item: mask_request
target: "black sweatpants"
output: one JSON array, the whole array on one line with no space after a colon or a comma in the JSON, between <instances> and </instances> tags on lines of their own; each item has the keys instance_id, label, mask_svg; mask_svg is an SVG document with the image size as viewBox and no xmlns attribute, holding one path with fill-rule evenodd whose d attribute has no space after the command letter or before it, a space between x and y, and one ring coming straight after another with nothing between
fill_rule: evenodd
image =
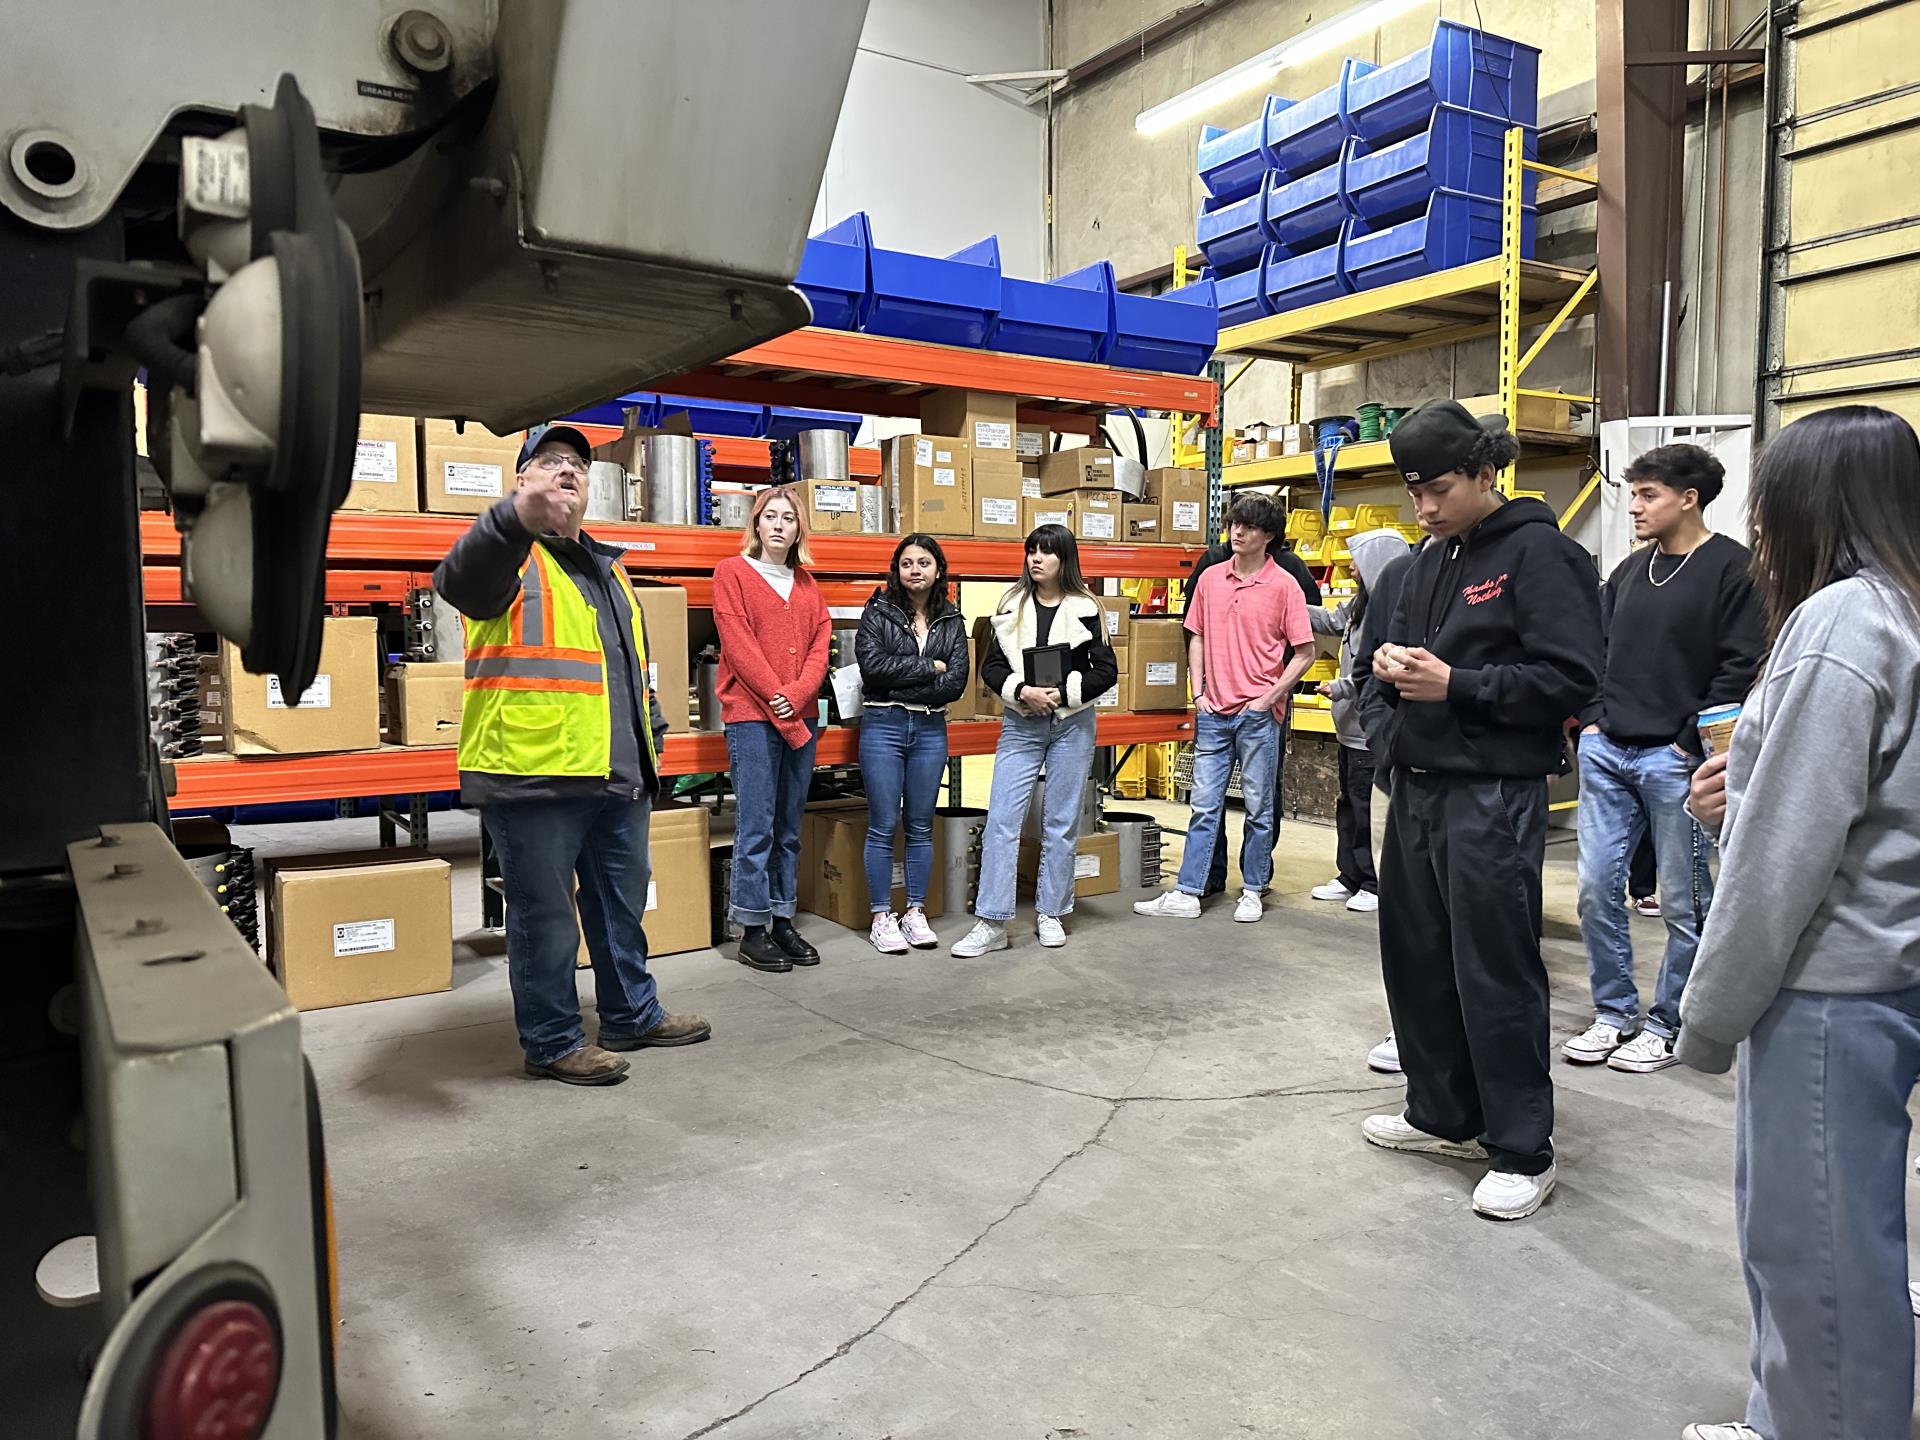
<instances>
[{"instance_id":1,"label":"black sweatpants","mask_svg":"<svg viewBox=\"0 0 1920 1440\"><path fill-rule=\"evenodd\" d=\"M1545 781L1401 771L1394 776L1386 841L1380 861L1380 938L1383 973L1408 1096L1406 1119L1421 1130L1455 1141L1482 1138L1496 1169L1523 1174L1541 1174L1552 1161L1553 1096L1550 1076L1548 980L1539 945L1547 800Z\"/></svg>"},{"instance_id":2,"label":"black sweatpants","mask_svg":"<svg viewBox=\"0 0 1920 1440\"><path fill-rule=\"evenodd\" d=\"M1371 793L1374 779L1374 768L1369 750L1341 745L1339 749L1339 775L1340 789L1336 804L1338 878L1349 892L1377 891L1378 885L1371 845L1370 818Z\"/></svg>"}]
</instances>

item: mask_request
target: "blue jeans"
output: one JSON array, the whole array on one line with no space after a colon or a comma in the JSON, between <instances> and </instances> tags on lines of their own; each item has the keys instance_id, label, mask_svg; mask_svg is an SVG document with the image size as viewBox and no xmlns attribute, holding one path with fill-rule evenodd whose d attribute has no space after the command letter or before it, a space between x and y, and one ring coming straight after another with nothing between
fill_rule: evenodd
<instances>
[{"instance_id":1,"label":"blue jeans","mask_svg":"<svg viewBox=\"0 0 1920 1440\"><path fill-rule=\"evenodd\" d=\"M1668 1039L1678 1032L1680 1001L1693 964L1712 893L1706 840L1685 809L1692 772L1699 762L1667 745L1643 748L1621 745L1600 731L1579 737L1578 914L1588 958L1596 1017L1630 1036L1641 1028L1640 998L1634 981L1630 921L1624 900L1630 863L1642 836L1650 832L1657 866L1659 897L1669 938L1645 1028Z\"/></svg>"},{"instance_id":2,"label":"blue jeans","mask_svg":"<svg viewBox=\"0 0 1920 1440\"><path fill-rule=\"evenodd\" d=\"M1263 893L1272 880L1277 778L1283 751L1283 731L1273 712L1245 710L1230 716L1200 710L1196 715L1190 824L1176 888L1197 898L1208 890L1208 872L1223 834L1227 787L1235 758L1239 758L1245 822L1241 851L1242 884L1246 889Z\"/></svg>"},{"instance_id":3,"label":"blue jeans","mask_svg":"<svg viewBox=\"0 0 1920 1440\"><path fill-rule=\"evenodd\" d=\"M1036 885L1036 912L1061 917L1074 909L1074 863L1080 806L1095 747L1096 711L1088 707L1068 716L1028 716L1006 711L996 752L988 812L983 834L979 887L974 912L978 919L1001 922L1014 915L1020 840L1036 781L1045 773L1040 859Z\"/></svg>"},{"instance_id":4,"label":"blue jeans","mask_svg":"<svg viewBox=\"0 0 1920 1440\"><path fill-rule=\"evenodd\" d=\"M656 1027L664 1017L649 970L643 921L650 878L648 843L649 802L604 797L507 802L483 806L483 818L499 860L507 909L508 970L520 1043L530 1064L548 1065L582 1048L586 1042L579 1012L576 964L582 926L592 963L602 1039L633 1038Z\"/></svg>"},{"instance_id":5,"label":"blue jeans","mask_svg":"<svg viewBox=\"0 0 1920 1440\"><path fill-rule=\"evenodd\" d=\"M791 749L777 728L765 721L740 721L725 724L730 773L737 800L737 813L730 910L734 920L744 926L767 926L775 919L792 919L797 907L797 879L801 822L810 786L819 727L811 725L809 741L799 750Z\"/></svg>"},{"instance_id":6,"label":"blue jeans","mask_svg":"<svg viewBox=\"0 0 1920 1440\"><path fill-rule=\"evenodd\" d=\"M864 709L859 732L859 753L868 801L869 822L863 857L872 912L890 912L895 831L905 815L905 885L908 909L921 907L927 897L933 862L933 819L947 754L946 717L939 713L922 713L897 706Z\"/></svg>"},{"instance_id":7,"label":"blue jeans","mask_svg":"<svg viewBox=\"0 0 1920 1440\"><path fill-rule=\"evenodd\" d=\"M1835 994L1782 990L1739 1051L1736 1121L1735 1216L1753 1320L1750 1350L1752 1380L1745 1421L1767 1440L1907 1440L1914 1397L1914 1322L1905 1283L1908 1275L1905 1198L1910 1097L1920 1074L1920 987L1884 994Z\"/></svg>"}]
</instances>

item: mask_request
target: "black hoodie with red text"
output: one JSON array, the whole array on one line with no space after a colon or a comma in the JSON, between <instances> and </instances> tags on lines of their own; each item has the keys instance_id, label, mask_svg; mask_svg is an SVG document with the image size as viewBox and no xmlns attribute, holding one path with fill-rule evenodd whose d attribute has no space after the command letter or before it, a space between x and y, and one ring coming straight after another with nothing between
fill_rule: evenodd
<instances>
[{"instance_id":1,"label":"black hoodie with red text","mask_svg":"<svg viewBox=\"0 0 1920 1440\"><path fill-rule=\"evenodd\" d=\"M1406 702L1392 685L1369 678L1360 702L1375 762L1446 774L1546 777L1561 767L1565 725L1598 693L1604 657L1597 571L1587 552L1560 532L1552 510L1535 498L1510 499L1464 536L1430 544L1416 555L1385 633L1385 643L1424 648L1453 668L1446 701Z\"/></svg>"}]
</instances>

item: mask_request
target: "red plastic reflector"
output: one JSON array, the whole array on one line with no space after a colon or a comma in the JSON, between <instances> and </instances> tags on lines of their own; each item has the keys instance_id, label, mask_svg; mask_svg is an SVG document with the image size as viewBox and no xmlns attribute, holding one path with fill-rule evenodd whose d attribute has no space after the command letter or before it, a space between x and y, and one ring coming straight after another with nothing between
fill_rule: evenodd
<instances>
[{"instance_id":1,"label":"red plastic reflector","mask_svg":"<svg viewBox=\"0 0 1920 1440\"><path fill-rule=\"evenodd\" d=\"M276 1391L280 1359L278 1341L270 1319L259 1306L242 1300L221 1300L195 1313L179 1327L156 1368L146 1413L143 1440L256 1440L265 1427Z\"/></svg>"}]
</instances>

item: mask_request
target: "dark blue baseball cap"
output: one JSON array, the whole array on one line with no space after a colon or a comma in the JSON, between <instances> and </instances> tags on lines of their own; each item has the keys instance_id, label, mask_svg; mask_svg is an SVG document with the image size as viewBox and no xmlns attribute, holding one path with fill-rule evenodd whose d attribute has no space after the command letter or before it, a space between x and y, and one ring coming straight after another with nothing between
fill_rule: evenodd
<instances>
[{"instance_id":1,"label":"dark blue baseball cap","mask_svg":"<svg viewBox=\"0 0 1920 1440\"><path fill-rule=\"evenodd\" d=\"M592 447L582 432L570 426L562 425L550 425L538 431L531 431L521 449L515 471L523 470L542 444L550 442L563 444L576 451L584 465L592 462Z\"/></svg>"}]
</instances>

